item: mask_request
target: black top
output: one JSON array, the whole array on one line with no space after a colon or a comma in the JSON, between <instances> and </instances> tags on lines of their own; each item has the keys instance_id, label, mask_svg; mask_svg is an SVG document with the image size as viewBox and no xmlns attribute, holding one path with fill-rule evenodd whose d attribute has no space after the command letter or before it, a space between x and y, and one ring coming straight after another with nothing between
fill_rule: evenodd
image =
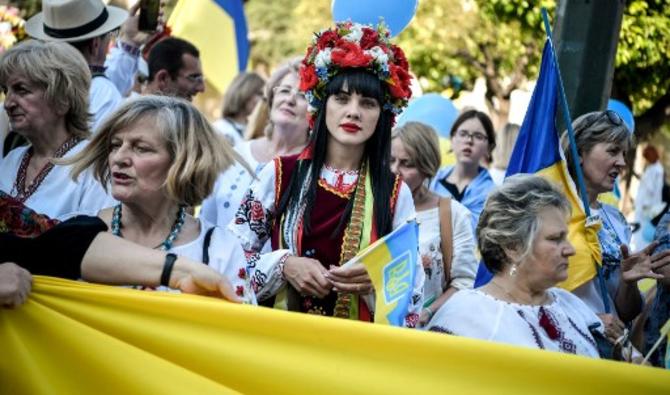
<instances>
[{"instance_id":1,"label":"black top","mask_svg":"<svg viewBox=\"0 0 670 395\"><path fill-rule=\"evenodd\" d=\"M0 263L13 262L26 269L32 274L52 276L78 280L81 276L81 262L90 245L99 232L107 231L107 226L99 217L83 216L76 216L55 226L42 234L34 238L19 237L10 233L0 233Z\"/></svg>"},{"instance_id":2,"label":"black top","mask_svg":"<svg viewBox=\"0 0 670 395\"><path fill-rule=\"evenodd\" d=\"M461 202L464 195L467 189L467 185L462 192L459 192L457 186L447 181L446 176L445 178L440 180L439 182L447 189L454 199L458 201L459 202Z\"/></svg>"}]
</instances>

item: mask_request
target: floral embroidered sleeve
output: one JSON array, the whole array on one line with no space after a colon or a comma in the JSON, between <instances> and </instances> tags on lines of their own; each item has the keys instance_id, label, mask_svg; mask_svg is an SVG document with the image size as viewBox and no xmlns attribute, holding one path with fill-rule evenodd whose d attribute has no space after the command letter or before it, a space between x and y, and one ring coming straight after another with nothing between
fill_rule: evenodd
<instances>
[{"instance_id":1,"label":"floral embroidered sleeve","mask_svg":"<svg viewBox=\"0 0 670 395\"><path fill-rule=\"evenodd\" d=\"M282 274L282 261L291 252L287 249L271 251L270 244L271 233L274 221L275 199L275 167L274 162L270 162L263 169L247 191L233 220L228 227L239 239L247 261L247 270L250 277L251 285L259 302L275 295L287 283Z\"/></svg>"}]
</instances>

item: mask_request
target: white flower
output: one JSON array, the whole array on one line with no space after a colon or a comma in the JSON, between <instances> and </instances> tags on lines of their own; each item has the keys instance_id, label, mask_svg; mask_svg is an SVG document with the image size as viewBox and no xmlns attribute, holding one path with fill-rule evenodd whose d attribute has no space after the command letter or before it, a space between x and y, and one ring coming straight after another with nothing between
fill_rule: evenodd
<instances>
[{"instance_id":1,"label":"white flower","mask_svg":"<svg viewBox=\"0 0 670 395\"><path fill-rule=\"evenodd\" d=\"M362 29L360 25L355 25L351 27L351 31L346 35L342 38L344 39L351 42L356 43L360 43L363 33Z\"/></svg>"},{"instance_id":2,"label":"white flower","mask_svg":"<svg viewBox=\"0 0 670 395\"><path fill-rule=\"evenodd\" d=\"M315 58L315 59L314 63L316 68L328 68L331 62L331 48L326 48L323 50L318 52Z\"/></svg>"},{"instance_id":3,"label":"white flower","mask_svg":"<svg viewBox=\"0 0 670 395\"><path fill-rule=\"evenodd\" d=\"M374 60L378 65L383 66L388 64L388 56L379 46L375 46L367 50L363 52L365 52L371 56L372 56Z\"/></svg>"}]
</instances>

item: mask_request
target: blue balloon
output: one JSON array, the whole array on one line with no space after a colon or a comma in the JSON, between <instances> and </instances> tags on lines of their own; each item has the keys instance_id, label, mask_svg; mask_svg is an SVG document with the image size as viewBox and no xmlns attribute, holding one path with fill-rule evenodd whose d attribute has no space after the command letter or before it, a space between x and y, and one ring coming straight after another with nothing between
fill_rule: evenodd
<instances>
[{"instance_id":1,"label":"blue balloon","mask_svg":"<svg viewBox=\"0 0 670 395\"><path fill-rule=\"evenodd\" d=\"M628 128L630 133L634 133L635 127L635 122L634 117L632 112L625 104L620 101L613 99L609 99L607 109L616 112L622 119Z\"/></svg>"},{"instance_id":2,"label":"blue balloon","mask_svg":"<svg viewBox=\"0 0 670 395\"><path fill-rule=\"evenodd\" d=\"M332 0L332 10L333 18L335 22L350 20L358 23L375 25L379 23L379 17L383 18L390 31L392 37L396 36L407 26L414 16L418 4L418 0Z\"/></svg>"},{"instance_id":3,"label":"blue balloon","mask_svg":"<svg viewBox=\"0 0 670 395\"><path fill-rule=\"evenodd\" d=\"M451 100L436 93L429 93L411 101L407 107L398 118L397 126L401 126L406 123L412 121L421 122L429 125L435 129L439 135L449 139L451 127L460 113Z\"/></svg>"}]
</instances>

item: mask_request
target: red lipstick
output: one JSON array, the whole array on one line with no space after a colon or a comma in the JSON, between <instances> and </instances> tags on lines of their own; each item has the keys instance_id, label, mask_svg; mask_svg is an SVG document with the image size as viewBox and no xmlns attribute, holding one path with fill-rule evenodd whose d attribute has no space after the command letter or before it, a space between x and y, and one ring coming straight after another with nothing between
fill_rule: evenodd
<instances>
[{"instance_id":1,"label":"red lipstick","mask_svg":"<svg viewBox=\"0 0 670 395\"><path fill-rule=\"evenodd\" d=\"M344 123L340 124L340 126L345 132L350 133L355 133L361 130L361 128L359 125L352 123Z\"/></svg>"}]
</instances>

